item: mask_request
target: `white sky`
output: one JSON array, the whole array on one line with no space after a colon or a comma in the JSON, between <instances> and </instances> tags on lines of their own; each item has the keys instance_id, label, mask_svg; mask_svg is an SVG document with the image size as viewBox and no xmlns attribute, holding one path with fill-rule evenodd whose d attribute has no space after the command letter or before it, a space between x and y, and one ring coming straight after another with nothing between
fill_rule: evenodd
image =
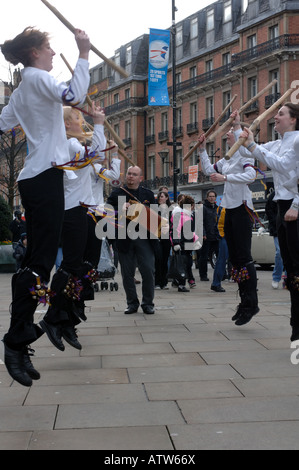
<instances>
[{"instance_id":1,"label":"white sky","mask_svg":"<svg viewBox=\"0 0 299 470\"><path fill-rule=\"evenodd\" d=\"M75 27L85 30L89 36L93 45L108 58L111 58L119 47L144 34L149 34L149 28L166 29L172 26L172 0L52 0L47 0L54 7ZM51 36L51 45L56 53L54 60L54 67L51 73L60 81L70 79L70 73L59 55L63 54L72 67L74 67L78 56L77 48L73 35L47 7L39 0L14 0L10 3L2 0L0 38L0 44L8 39L12 39L28 26L33 26L43 31L49 32ZM175 16L176 23L180 21L201 9L213 3L215 0L176 0L175 4L178 10ZM9 65L0 51L0 80L9 81ZM96 65L103 60L90 51L90 68Z\"/></svg>"}]
</instances>

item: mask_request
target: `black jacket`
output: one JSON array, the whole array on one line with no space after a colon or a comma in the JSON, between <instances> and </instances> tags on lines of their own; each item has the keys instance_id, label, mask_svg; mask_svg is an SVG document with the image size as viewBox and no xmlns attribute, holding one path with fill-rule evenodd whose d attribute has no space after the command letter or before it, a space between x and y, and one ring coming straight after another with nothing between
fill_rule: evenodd
<instances>
[{"instance_id":1,"label":"black jacket","mask_svg":"<svg viewBox=\"0 0 299 470\"><path fill-rule=\"evenodd\" d=\"M115 188L110 195L107 200L107 204L113 207L117 214L117 221L123 223L123 221L126 220L126 229L131 220L124 219L121 208L123 203L135 199L147 206L149 206L153 204L157 205L153 192L146 188L139 186L137 190L128 189L126 185L124 187L132 196L128 195L122 188ZM126 230L126 237L125 239L117 239L117 247L119 251L124 252L128 251L130 244L132 241L128 235L128 230ZM151 242L154 246L157 242L157 240L151 240ZM121 202L120 207L119 206L119 197ZM120 208L120 213L117 212Z\"/></svg>"},{"instance_id":2,"label":"black jacket","mask_svg":"<svg viewBox=\"0 0 299 470\"><path fill-rule=\"evenodd\" d=\"M206 236L207 240L210 241L214 241L218 239L219 237L217 225L217 210L218 206L216 204L212 204L207 200L205 200L203 207L203 235Z\"/></svg>"}]
</instances>

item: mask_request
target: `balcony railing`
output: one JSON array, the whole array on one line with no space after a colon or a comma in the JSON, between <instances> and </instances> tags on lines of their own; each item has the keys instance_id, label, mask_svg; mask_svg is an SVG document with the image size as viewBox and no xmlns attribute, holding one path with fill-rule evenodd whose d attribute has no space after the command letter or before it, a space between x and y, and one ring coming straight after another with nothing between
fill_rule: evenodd
<instances>
[{"instance_id":1,"label":"balcony railing","mask_svg":"<svg viewBox=\"0 0 299 470\"><path fill-rule=\"evenodd\" d=\"M281 93L272 93L274 94L267 95L265 98L265 108L269 108L271 106L281 97Z\"/></svg>"},{"instance_id":2,"label":"balcony railing","mask_svg":"<svg viewBox=\"0 0 299 470\"><path fill-rule=\"evenodd\" d=\"M105 108L105 112L106 116L122 111L129 108L133 108L144 107L148 104L147 97L140 97L138 98L129 98L125 100L119 102Z\"/></svg>"},{"instance_id":3,"label":"balcony railing","mask_svg":"<svg viewBox=\"0 0 299 470\"><path fill-rule=\"evenodd\" d=\"M187 133L189 134L193 133L198 132L198 122L195 122L187 124Z\"/></svg>"},{"instance_id":4,"label":"balcony railing","mask_svg":"<svg viewBox=\"0 0 299 470\"><path fill-rule=\"evenodd\" d=\"M130 138L124 138L123 141L126 146L127 147L131 147L132 145L132 139Z\"/></svg>"},{"instance_id":5,"label":"balcony railing","mask_svg":"<svg viewBox=\"0 0 299 470\"><path fill-rule=\"evenodd\" d=\"M286 34L281 36L274 38L266 42L244 51L233 55L232 60L231 66L234 67L238 66L244 63L248 63L250 61L264 56L272 53L278 50L282 49L299 48L299 34Z\"/></svg>"},{"instance_id":6,"label":"balcony railing","mask_svg":"<svg viewBox=\"0 0 299 470\"><path fill-rule=\"evenodd\" d=\"M166 176L164 177L157 177L153 179L143 181L142 186L152 190L158 189L161 186L173 187L173 176ZM180 172L177 176L177 184L181 186L188 185L188 181L189 177L188 173L181 174ZM198 173L198 183L203 183L209 181L209 176L204 175L204 173L200 171Z\"/></svg>"},{"instance_id":7,"label":"balcony railing","mask_svg":"<svg viewBox=\"0 0 299 470\"><path fill-rule=\"evenodd\" d=\"M167 140L169 136L169 132L167 131L161 131L163 132L159 132L158 135L158 139L160 142L163 141Z\"/></svg>"},{"instance_id":8,"label":"balcony railing","mask_svg":"<svg viewBox=\"0 0 299 470\"><path fill-rule=\"evenodd\" d=\"M214 121L214 117L209 117L211 118L207 118L203 120L202 121L202 129L204 130L208 129L213 125Z\"/></svg>"},{"instance_id":9,"label":"balcony railing","mask_svg":"<svg viewBox=\"0 0 299 470\"><path fill-rule=\"evenodd\" d=\"M146 145L155 144L155 134L151 134L153 135L149 135L145 137L145 143Z\"/></svg>"}]
</instances>

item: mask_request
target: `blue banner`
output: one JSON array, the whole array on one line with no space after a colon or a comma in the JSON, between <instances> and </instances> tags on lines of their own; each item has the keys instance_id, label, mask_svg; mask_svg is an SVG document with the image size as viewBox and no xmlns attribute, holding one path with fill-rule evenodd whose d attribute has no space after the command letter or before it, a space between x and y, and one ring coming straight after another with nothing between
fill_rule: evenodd
<instances>
[{"instance_id":1,"label":"blue banner","mask_svg":"<svg viewBox=\"0 0 299 470\"><path fill-rule=\"evenodd\" d=\"M150 29L149 48L149 66L148 89L148 105L155 106L169 106L169 99L167 83L167 74L169 61L170 39L170 31L166 30Z\"/></svg>"}]
</instances>

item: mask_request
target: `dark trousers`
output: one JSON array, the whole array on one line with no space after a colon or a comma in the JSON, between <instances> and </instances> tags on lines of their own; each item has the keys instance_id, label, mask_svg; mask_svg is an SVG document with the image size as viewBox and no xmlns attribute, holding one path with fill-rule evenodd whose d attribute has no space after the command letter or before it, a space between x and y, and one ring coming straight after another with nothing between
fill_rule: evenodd
<instances>
[{"instance_id":1,"label":"dark trousers","mask_svg":"<svg viewBox=\"0 0 299 470\"><path fill-rule=\"evenodd\" d=\"M168 271L168 262L170 253L171 245L170 240L166 240L161 239L157 245L157 251L155 254L155 286L165 287L167 285L168 281L167 275Z\"/></svg>"},{"instance_id":2,"label":"dark trousers","mask_svg":"<svg viewBox=\"0 0 299 470\"><path fill-rule=\"evenodd\" d=\"M136 239L135 241L131 240L128 251L126 252L119 251L119 263L120 261L123 284L126 294L127 305L138 308L140 303L138 298L134 279L136 267L139 269L142 279L142 299L141 306L154 306L154 288L155 266L155 254L150 241L146 239Z\"/></svg>"},{"instance_id":3,"label":"dark trousers","mask_svg":"<svg viewBox=\"0 0 299 470\"><path fill-rule=\"evenodd\" d=\"M198 262L199 272L200 278L204 278L207 277L207 266L210 253L215 250L218 255L218 247L219 243L218 240L203 240L202 248L201 249L197 251Z\"/></svg>"},{"instance_id":4,"label":"dark trousers","mask_svg":"<svg viewBox=\"0 0 299 470\"><path fill-rule=\"evenodd\" d=\"M23 206L25 210L25 214L27 229L27 247L26 254L22 263L22 267L27 267L40 275L45 282L49 282L50 274L56 259L64 214L64 202L63 171L52 168L33 178L22 180L18 183Z\"/></svg>"},{"instance_id":5,"label":"dark trousers","mask_svg":"<svg viewBox=\"0 0 299 470\"><path fill-rule=\"evenodd\" d=\"M241 281L239 284L239 290L242 306L252 308L256 308L258 304L257 289L257 283L256 268L255 268L251 253L251 249L252 231L253 223L249 213L244 204L238 207L233 209L226 209L225 222L224 226L225 238L227 243L230 261L235 269L239 270L243 268L247 268L249 279Z\"/></svg>"},{"instance_id":6,"label":"dark trousers","mask_svg":"<svg viewBox=\"0 0 299 470\"><path fill-rule=\"evenodd\" d=\"M87 215L87 240L86 247L84 255L84 259L92 264L94 268L97 268L99 261L101 252L102 240L103 239L97 238L95 230L96 230L96 223L102 218L98 216L95 216L95 221L92 216Z\"/></svg>"},{"instance_id":7,"label":"dark trousers","mask_svg":"<svg viewBox=\"0 0 299 470\"><path fill-rule=\"evenodd\" d=\"M230 260L233 266L237 268L241 268L250 262L252 262L251 247L253 223L244 205L243 205L233 209L226 209L224 231L229 253Z\"/></svg>"},{"instance_id":8,"label":"dark trousers","mask_svg":"<svg viewBox=\"0 0 299 470\"><path fill-rule=\"evenodd\" d=\"M33 178L20 181L19 188L27 224L27 238L28 242L26 254L22 264L23 272L14 275L12 281L12 294L13 300L11 306L11 321L9 330L4 338L5 343L14 349L18 349L37 340L41 334L40 330L34 323L34 314L37 304L37 300L33 299L29 289L36 286L37 279L34 273L38 274L43 282L49 282L50 274L56 259L64 213L63 171L52 168Z\"/></svg>"},{"instance_id":9,"label":"dark trousers","mask_svg":"<svg viewBox=\"0 0 299 470\"><path fill-rule=\"evenodd\" d=\"M81 206L78 206L65 211L61 237L62 243L63 258L59 270L54 274L51 285L51 289L56 293L52 300L51 305L48 309L45 319L48 323L54 324L71 322L71 324L75 324L79 323L78 319L73 313L73 304L72 299L67 298L64 292L65 287L71 274L76 278L81 280L82 283L86 282L84 276L87 272L89 267L84 264L83 256L85 251L87 236L87 217L86 213L87 209Z\"/></svg>"},{"instance_id":10,"label":"dark trousers","mask_svg":"<svg viewBox=\"0 0 299 470\"><path fill-rule=\"evenodd\" d=\"M298 229L299 221L286 222L284 219L285 214L292 204L292 200L279 200L278 205L277 228L280 250L284 266L287 273L287 286L290 292L291 302L291 326L299 328L299 289L295 287L292 283L294 276L299 276L299 234Z\"/></svg>"}]
</instances>

